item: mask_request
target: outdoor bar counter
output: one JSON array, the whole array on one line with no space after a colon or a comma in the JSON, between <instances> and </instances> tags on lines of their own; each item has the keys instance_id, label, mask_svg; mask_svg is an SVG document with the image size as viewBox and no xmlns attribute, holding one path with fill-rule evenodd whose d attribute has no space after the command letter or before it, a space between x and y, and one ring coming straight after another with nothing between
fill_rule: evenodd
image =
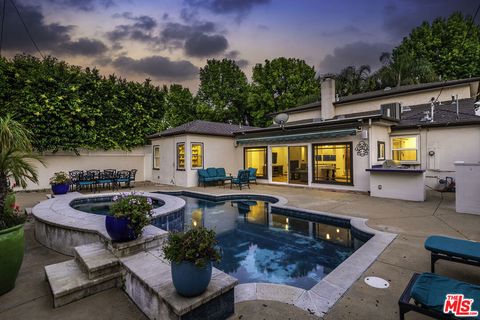
<instances>
[{"instance_id":1,"label":"outdoor bar counter","mask_svg":"<svg viewBox=\"0 0 480 320\"><path fill-rule=\"evenodd\" d=\"M415 201L425 201L426 194L425 187L425 170L404 168L395 168L373 167L365 170L370 172L370 195L376 197Z\"/></svg>"}]
</instances>

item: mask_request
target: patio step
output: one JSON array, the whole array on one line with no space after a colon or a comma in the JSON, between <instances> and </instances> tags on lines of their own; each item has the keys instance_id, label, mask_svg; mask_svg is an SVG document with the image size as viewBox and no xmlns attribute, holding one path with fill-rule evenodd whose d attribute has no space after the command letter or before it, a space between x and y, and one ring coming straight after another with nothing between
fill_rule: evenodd
<instances>
[{"instance_id":1,"label":"patio step","mask_svg":"<svg viewBox=\"0 0 480 320\"><path fill-rule=\"evenodd\" d=\"M121 271L121 266L117 257L116 257L108 250L106 248L104 244L99 242L89 244L75 247L74 252L75 259L80 267L87 275L90 280L92 280L105 275L116 273Z\"/></svg>"},{"instance_id":2,"label":"patio step","mask_svg":"<svg viewBox=\"0 0 480 320\"><path fill-rule=\"evenodd\" d=\"M121 286L121 282L122 272L116 272L111 274L100 276L94 279L89 279L88 274L82 271L76 260L69 260L64 262L51 265L45 267L46 276L51 288L53 296L54 306L56 308L81 299L96 293L112 288Z\"/></svg>"}]
</instances>

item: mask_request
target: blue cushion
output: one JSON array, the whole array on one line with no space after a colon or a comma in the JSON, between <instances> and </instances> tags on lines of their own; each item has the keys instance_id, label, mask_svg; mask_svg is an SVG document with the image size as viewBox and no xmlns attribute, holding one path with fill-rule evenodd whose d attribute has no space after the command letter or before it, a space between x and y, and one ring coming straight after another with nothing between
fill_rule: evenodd
<instances>
[{"instance_id":1,"label":"blue cushion","mask_svg":"<svg viewBox=\"0 0 480 320\"><path fill-rule=\"evenodd\" d=\"M217 176L220 177L226 177L226 172L224 168L217 168L216 171Z\"/></svg>"},{"instance_id":2,"label":"blue cushion","mask_svg":"<svg viewBox=\"0 0 480 320\"><path fill-rule=\"evenodd\" d=\"M258 168L250 168L252 167L248 168L249 172L250 178L255 177L256 177L257 169Z\"/></svg>"},{"instance_id":3,"label":"blue cushion","mask_svg":"<svg viewBox=\"0 0 480 320\"><path fill-rule=\"evenodd\" d=\"M207 170L209 177L215 177L217 176L217 172L216 168L208 168L205 170Z\"/></svg>"},{"instance_id":4,"label":"blue cushion","mask_svg":"<svg viewBox=\"0 0 480 320\"><path fill-rule=\"evenodd\" d=\"M199 169L198 172L199 177L204 178L205 178L209 177L207 170L203 169Z\"/></svg>"},{"instance_id":5,"label":"blue cushion","mask_svg":"<svg viewBox=\"0 0 480 320\"><path fill-rule=\"evenodd\" d=\"M443 236L438 236L434 235L427 238L424 245L427 250L435 252L452 256L460 257L477 261L480 261L480 242L477 242L459 239L452 238Z\"/></svg>"},{"instance_id":6,"label":"blue cushion","mask_svg":"<svg viewBox=\"0 0 480 320\"><path fill-rule=\"evenodd\" d=\"M128 178L118 178L114 180L117 182L128 182L131 180Z\"/></svg>"},{"instance_id":7,"label":"blue cushion","mask_svg":"<svg viewBox=\"0 0 480 320\"><path fill-rule=\"evenodd\" d=\"M203 179L205 180L204 181L208 182L217 181L217 178L215 177L207 177Z\"/></svg>"},{"instance_id":8,"label":"blue cushion","mask_svg":"<svg viewBox=\"0 0 480 320\"><path fill-rule=\"evenodd\" d=\"M424 307L442 312L446 296L446 294L463 294L465 298L474 299L472 310L480 310L480 286L454 280L446 277L431 273L422 273L417 279L412 288L411 295L413 299Z\"/></svg>"}]
</instances>

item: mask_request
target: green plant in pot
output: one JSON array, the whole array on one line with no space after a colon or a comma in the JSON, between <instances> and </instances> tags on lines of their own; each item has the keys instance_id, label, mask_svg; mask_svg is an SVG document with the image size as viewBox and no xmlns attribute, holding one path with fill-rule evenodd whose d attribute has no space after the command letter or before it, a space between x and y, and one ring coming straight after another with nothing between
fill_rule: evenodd
<instances>
[{"instance_id":1,"label":"green plant in pot","mask_svg":"<svg viewBox=\"0 0 480 320\"><path fill-rule=\"evenodd\" d=\"M9 115L0 118L0 296L14 288L16 278L22 262L24 253L24 235L23 224L25 220L25 216L21 214L19 209L15 204L15 196L10 185L11 180L19 187L26 188L28 181L38 183L38 177L35 162L43 164L43 162L38 155L34 153L31 143L31 132Z\"/></svg>"},{"instance_id":2,"label":"green plant in pot","mask_svg":"<svg viewBox=\"0 0 480 320\"><path fill-rule=\"evenodd\" d=\"M171 262L171 270L173 283L176 290L180 295L187 297L191 297L199 295L206 290L211 279L212 269L212 263L220 261L221 257L220 250L216 247L217 243L215 231L207 229L203 227L197 227L184 232L170 233L166 242L163 248L165 258Z\"/></svg>"},{"instance_id":3,"label":"green plant in pot","mask_svg":"<svg viewBox=\"0 0 480 320\"><path fill-rule=\"evenodd\" d=\"M106 216L105 225L108 233L112 241L121 242L134 240L140 236L144 227L148 225L152 216L153 203L151 199L134 193L123 193L112 197L113 203L110 209L111 215Z\"/></svg>"},{"instance_id":4,"label":"green plant in pot","mask_svg":"<svg viewBox=\"0 0 480 320\"><path fill-rule=\"evenodd\" d=\"M71 181L68 174L62 171L60 172L56 172L50 179L50 183L52 190L52 191L55 195L59 195L66 194L68 191L70 187L70 183Z\"/></svg>"}]
</instances>

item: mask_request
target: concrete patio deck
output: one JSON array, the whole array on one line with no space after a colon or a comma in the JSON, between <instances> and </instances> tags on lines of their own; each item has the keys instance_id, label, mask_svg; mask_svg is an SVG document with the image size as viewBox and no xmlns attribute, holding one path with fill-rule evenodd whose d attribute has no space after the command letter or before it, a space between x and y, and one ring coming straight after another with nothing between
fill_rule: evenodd
<instances>
[{"instance_id":1,"label":"concrete patio deck","mask_svg":"<svg viewBox=\"0 0 480 320\"><path fill-rule=\"evenodd\" d=\"M397 301L413 272L430 271L430 258L428 253L423 247L423 242L428 235L439 234L480 241L480 216L455 213L454 195L428 192L427 201L420 203L395 200L373 198L366 195L310 189L264 185L255 185L241 192L262 193L285 196L288 200L288 205L297 207L367 218L369 227L400 234L361 277L336 304L324 318L329 319L398 319L398 310ZM145 319L145 317L120 289L112 289L54 310L48 284L44 279L43 266L70 259L66 257L42 246L34 240L31 223L26 225L26 253L15 290L0 297L0 319ZM234 319L311 319L316 318L291 305L268 301L251 301L237 304ZM480 284L480 269L445 261L438 261L436 269L438 273L460 280ZM46 192L18 193L17 202L23 207L32 207L40 201L45 199ZM369 287L363 282L363 278L372 274L389 280L391 285L388 289L377 289ZM217 193L240 192L221 187L190 188L202 192ZM140 190L150 191L179 189L170 186L146 185L137 187ZM406 319L427 319L414 314L407 314Z\"/></svg>"}]
</instances>

